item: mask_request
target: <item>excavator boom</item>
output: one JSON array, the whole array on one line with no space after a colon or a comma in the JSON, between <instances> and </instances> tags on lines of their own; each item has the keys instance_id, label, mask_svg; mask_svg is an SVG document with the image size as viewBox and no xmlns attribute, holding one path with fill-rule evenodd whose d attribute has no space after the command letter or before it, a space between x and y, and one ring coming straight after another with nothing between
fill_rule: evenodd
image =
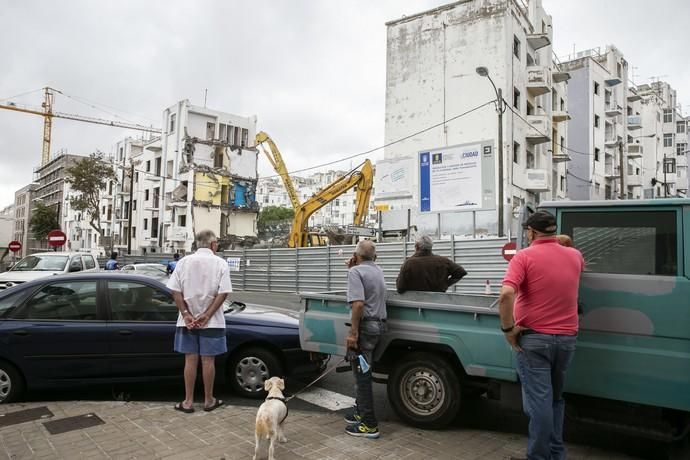
<instances>
[{"instance_id":1,"label":"excavator boom","mask_svg":"<svg viewBox=\"0 0 690 460\"><path fill-rule=\"evenodd\" d=\"M355 201L356 205L354 217L354 224L359 226L363 224L368 211L370 197L373 186L373 166L368 159L361 165L361 169L352 171L346 175L341 177L318 192L308 200L296 208L291 231L288 242L288 247L304 247L309 245L309 235L307 228L309 218L320 209L354 187L357 187Z\"/></svg>"},{"instance_id":2,"label":"excavator boom","mask_svg":"<svg viewBox=\"0 0 690 460\"><path fill-rule=\"evenodd\" d=\"M293 207L296 210L301 204L299 197L289 176L287 168L276 145L267 133L262 131L256 134L255 141L256 146L260 147L263 152L266 156L276 172L279 174L287 191ZM267 143L271 153L264 148L263 143Z\"/></svg>"}]
</instances>

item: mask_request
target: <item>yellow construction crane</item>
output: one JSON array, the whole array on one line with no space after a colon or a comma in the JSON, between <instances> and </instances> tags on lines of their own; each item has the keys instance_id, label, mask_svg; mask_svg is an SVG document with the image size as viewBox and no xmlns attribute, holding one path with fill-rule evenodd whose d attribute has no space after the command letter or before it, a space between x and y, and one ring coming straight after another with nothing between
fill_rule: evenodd
<instances>
[{"instance_id":1,"label":"yellow construction crane","mask_svg":"<svg viewBox=\"0 0 690 460\"><path fill-rule=\"evenodd\" d=\"M373 177L374 173L372 163L367 159L361 165L361 170L355 169L331 183L295 209L295 214L291 231L288 241L288 247L320 246L325 244L322 236L307 231L309 217L329 203L352 188L356 186L354 225L361 226L368 212L369 203L373 185Z\"/></svg>"},{"instance_id":2,"label":"yellow construction crane","mask_svg":"<svg viewBox=\"0 0 690 460\"><path fill-rule=\"evenodd\" d=\"M279 174L287 191L293 207L296 211L301 204L299 197L289 176L287 168L275 143L267 133L260 131L255 137L255 146L259 147L266 156L276 172ZM265 149L263 145L265 143L269 145L270 153Z\"/></svg>"},{"instance_id":3,"label":"yellow construction crane","mask_svg":"<svg viewBox=\"0 0 690 460\"><path fill-rule=\"evenodd\" d=\"M149 127L137 124L120 122L96 118L58 112L53 112L53 102L55 93L62 93L59 91L49 87L44 87L44 101L41 109L16 104L11 102L6 104L0 104L0 109L4 109L19 112L42 116L44 120L43 144L41 162L41 166L47 164L50 160L51 135L52 131L52 118L58 118L115 127L135 130L160 134L161 130L157 128Z\"/></svg>"}]
</instances>

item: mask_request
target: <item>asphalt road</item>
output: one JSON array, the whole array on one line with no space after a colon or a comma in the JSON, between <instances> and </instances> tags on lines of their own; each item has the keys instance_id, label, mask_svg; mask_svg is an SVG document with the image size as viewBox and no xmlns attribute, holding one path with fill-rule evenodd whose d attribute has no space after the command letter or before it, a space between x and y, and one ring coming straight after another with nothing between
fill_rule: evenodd
<instances>
[{"instance_id":1,"label":"asphalt road","mask_svg":"<svg viewBox=\"0 0 690 460\"><path fill-rule=\"evenodd\" d=\"M108 386L85 389L36 392L28 395L30 401L110 400L115 399L138 401L168 401L173 404L183 398L182 377L178 384L129 385L125 387L112 387ZM460 417L446 430L451 436L453 431L468 428L526 435L527 420L515 405L479 398L481 399L463 401ZM635 458L652 459L665 458L666 446L663 444L587 426L576 422L566 421L566 438L568 442L592 446L626 454ZM300 307L299 295L291 294L283 294L256 292L234 292L231 299L249 303L271 306L298 311ZM353 379L351 373L332 373L314 386L349 396L353 396ZM377 415L381 423L398 420L387 399L385 385L375 384L374 389ZM217 395L229 404L258 407L261 401L235 397L229 389L221 387L217 389ZM290 407L296 410L319 411L328 410L298 399L293 399L290 403ZM300 390L306 382L288 381L286 391L288 395ZM199 384L197 401L202 401Z\"/></svg>"}]
</instances>

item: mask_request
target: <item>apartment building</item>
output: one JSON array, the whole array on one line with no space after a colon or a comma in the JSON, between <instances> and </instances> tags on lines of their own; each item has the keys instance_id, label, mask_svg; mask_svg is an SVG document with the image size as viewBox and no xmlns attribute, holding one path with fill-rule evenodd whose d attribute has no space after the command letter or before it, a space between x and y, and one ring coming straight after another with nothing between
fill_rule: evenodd
<instances>
[{"instance_id":1,"label":"apartment building","mask_svg":"<svg viewBox=\"0 0 690 460\"><path fill-rule=\"evenodd\" d=\"M0 209L0 269L5 260L4 257L7 251L9 243L14 240L15 220L15 208L14 204L12 204Z\"/></svg>"},{"instance_id":2,"label":"apartment building","mask_svg":"<svg viewBox=\"0 0 690 460\"><path fill-rule=\"evenodd\" d=\"M678 110L677 93L666 81L655 81L651 83L637 86L637 91L642 98L640 102L642 142L645 152L643 161L644 183L644 198L685 196L688 188L687 161L687 121Z\"/></svg>"},{"instance_id":3,"label":"apartment building","mask_svg":"<svg viewBox=\"0 0 690 460\"><path fill-rule=\"evenodd\" d=\"M32 194L35 188L35 184L29 184L15 192L15 199L14 206L15 214L13 240L18 241L22 244L22 249L16 256L24 257L28 254L27 249L27 244L29 240L31 213L32 205L31 207Z\"/></svg>"},{"instance_id":4,"label":"apartment building","mask_svg":"<svg viewBox=\"0 0 690 460\"><path fill-rule=\"evenodd\" d=\"M67 174L66 170L85 157L82 155L70 154L58 151L47 164L34 169L34 180L30 205L32 214L38 202L55 209L57 215L56 228L69 229L68 223L72 221L74 213L69 204L69 198L73 193L70 186L65 180ZM36 241L29 230L26 244L29 253L47 249L45 242ZM99 243L97 232L89 235L91 245L96 247ZM72 250L72 243L68 236L67 244L59 249Z\"/></svg>"},{"instance_id":5,"label":"apartment building","mask_svg":"<svg viewBox=\"0 0 690 460\"><path fill-rule=\"evenodd\" d=\"M144 140L126 139L116 145L113 161L119 175L119 183L105 194L101 206L112 233L114 247L122 251L129 249L135 254L191 251L196 232L206 229L213 230L223 242L231 244L238 239L256 236L256 220L259 207L256 200L257 164L257 150L251 146L256 132L256 116L244 117L193 105L187 100L183 100L163 111L163 135L159 138ZM131 211L131 233L129 228Z\"/></svg>"},{"instance_id":6,"label":"apartment building","mask_svg":"<svg viewBox=\"0 0 690 460\"><path fill-rule=\"evenodd\" d=\"M567 57L562 66L571 76L569 87L571 121L569 122L570 146L573 152L569 166L568 183L568 197L577 200L596 200L626 198L629 192L625 180L627 169L627 148L630 136L629 132L634 132L635 125L628 126L629 116L636 117L628 112L629 102L636 97L629 90L628 64L623 55L614 45L581 51ZM621 165L623 165L623 183L621 183ZM639 188L639 184L633 182L634 189Z\"/></svg>"},{"instance_id":7,"label":"apartment building","mask_svg":"<svg viewBox=\"0 0 690 460\"><path fill-rule=\"evenodd\" d=\"M385 143L391 145L385 149L383 168L377 176L375 202L381 209L398 210L412 209L419 231L462 234L480 221L489 234L496 234L498 226L499 181L503 189L503 232L517 231L516 210L522 203L565 198L567 193L566 164L570 158L567 122L569 116L567 80L569 76L553 59L552 43L553 31L551 18L544 10L540 0L463 0L387 23L387 61ZM431 217L420 208L419 158L420 152L474 143L482 146L482 155L489 158L488 165L482 167L482 205L471 203L465 208L473 212L441 212ZM499 89L507 105L503 118L503 169L499 171L497 111L493 103L475 110L479 106L495 99ZM386 180L388 170L407 172L405 180Z\"/></svg>"}]
</instances>

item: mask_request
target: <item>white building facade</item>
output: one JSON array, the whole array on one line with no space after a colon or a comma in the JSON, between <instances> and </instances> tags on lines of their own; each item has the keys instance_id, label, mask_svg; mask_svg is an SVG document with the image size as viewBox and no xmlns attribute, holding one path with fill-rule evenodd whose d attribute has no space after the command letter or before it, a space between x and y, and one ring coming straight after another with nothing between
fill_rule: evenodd
<instances>
[{"instance_id":1,"label":"white building facade","mask_svg":"<svg viewBox=\"0 0 690 460\"><path fill-rule=\"evenodd\" d=\"M498 126L496 109L492 103L471 112L474 108L497 98L492 82L477 73L477 67L485 67L495 87L501 90L507 107L503 117L503 172L498 172L498 155L494 155L495 182L486 186L498 190L499 179L503 182L504 232L518 230L514 212L525 202L536 203L545 199L560 199L566 196L567 129L568 109L567 73L561 71L553 60L551 19L543 9L539 0L531 0L526 4L513 0L467 0L454 3L388 23L385 143L389 144L417 133L411 138L386 147L384 161L376 165L392 171L398 166L408 174L398 187L381 181L386 174L377 174L375 202L382 209L397 210L410 208L417 213L419 206L418 153L426 150L489 140L498 153ZM415 219L421 232L463 234L470 226L483 225L489 234L496 234L498 217L496 208L470 213L444 213L433 216L417 214Z\"/></svg>"}]
</instances>

